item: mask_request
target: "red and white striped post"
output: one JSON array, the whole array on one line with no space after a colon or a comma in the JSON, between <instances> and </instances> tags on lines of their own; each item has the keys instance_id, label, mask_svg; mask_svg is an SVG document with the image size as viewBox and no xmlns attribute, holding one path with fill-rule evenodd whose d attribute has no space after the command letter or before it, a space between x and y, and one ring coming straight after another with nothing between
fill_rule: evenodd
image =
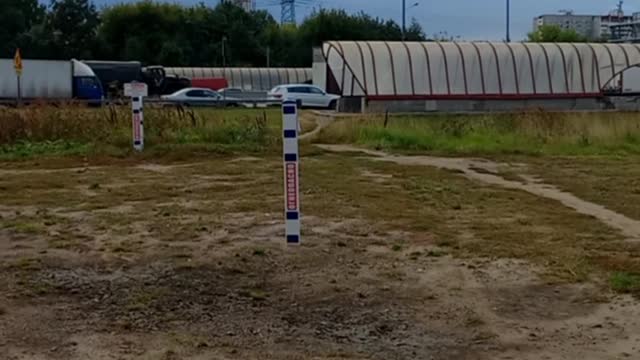
<instances>
[{"instance_id":1,"label":"red and white striped post","mask_svg":"<svg viewBox=\"0 0 640 360\"><path fill-rule=\"evenodd\" d=\"M145 83L134 82L136 83L131 83L125 84L124 89L125 96L131 97L132 111L132 135L133 148L137 151L142 151L144 148L144 124L143 101L143 97L148 96L148 89Z\"/></svg>"}]
</instances>

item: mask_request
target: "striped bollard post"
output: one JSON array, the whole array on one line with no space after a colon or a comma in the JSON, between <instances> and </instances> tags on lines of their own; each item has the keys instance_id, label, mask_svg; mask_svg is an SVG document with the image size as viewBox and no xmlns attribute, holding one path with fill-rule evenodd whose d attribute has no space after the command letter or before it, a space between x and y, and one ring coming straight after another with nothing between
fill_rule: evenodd
<instances>
[{"instance_id":1,"label":"striped bollard post","mask_svg":"<svg viewBox=\"0 0 640 360\"><path fill-rule=\"evenodd\" d=\"M287 244L294 245L300 244L301 238L301 234L299 186L299 158L298 135L298 109L295 101L285 100L282 105L283 121L283 149L284 171L285 195L285 234Z\"/></svg>"},{"instance_id":2,"label":"striped bollard post","mask_svg":"<svg viewBox=\"0 0 640 360\"><path fill-rule=\"evenodd\" d=\"M132 111L132 135L133 148L137 151L142 151L144 148L144 124L143 101L143 97L148 96L148 86L144 83L135 82L133 83L128 83L124 85L124 90L125 96L131 97Z\"/></svg>"},{"instance_id":3,"label":"striped bollard post","mask_svg":"<svg viewBox=\"0 0 640 360\"><path fill-rule=\"evenodd\" d=\"M143 102L142 97L132 97L132 115L133 137L133 148L137 151L142 151L144 148L144 127Z\"/></svg>"}]
</instances>

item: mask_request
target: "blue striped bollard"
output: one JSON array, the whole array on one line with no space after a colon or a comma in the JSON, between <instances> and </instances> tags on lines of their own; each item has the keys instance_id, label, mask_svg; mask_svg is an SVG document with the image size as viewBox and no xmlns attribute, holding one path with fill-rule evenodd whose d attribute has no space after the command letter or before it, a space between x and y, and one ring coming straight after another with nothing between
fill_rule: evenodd
<instances>
[{"instance_id":1,"label":"blue striped bollard","mask_svg":"<svg viewBox=\"0 0 640 360\"><path fill-rule=\"evenodd\" d=\"M295 101L289 100L285 100L282 105L283 121L283 149L284 171L285 195L285 234L287 244L295 245L300 244L301 238L301 234L299 186L299 158L298 135L298 109Z\"/></svg>"}]
</instances>

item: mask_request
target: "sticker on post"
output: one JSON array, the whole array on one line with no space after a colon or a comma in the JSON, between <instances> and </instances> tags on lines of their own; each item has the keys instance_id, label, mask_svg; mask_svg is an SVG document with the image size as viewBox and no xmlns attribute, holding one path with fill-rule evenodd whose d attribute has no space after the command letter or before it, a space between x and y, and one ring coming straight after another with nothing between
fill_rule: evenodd
<instances>
[{"instance_id":1,"label":"sticker on post","mask_svg":"<svg viewBox=\"0 0 640 360\"><path fill-rule=\"evenodd\" d=\"M133 112L133 136L134 146L140 146L143 144L142 133L142 124L141 111L137 110Z\"/></svg>"},{"instance_id":2,"label":"sticker on post","mask_svg":"<svg viewBox=\"0 0 640 360\"><path fill-rule=\"evenodd\" d=\"M148 88L147 84L139 82L135 82L131 83L128 83L124 84L124 95L128 97L147 97L148 95Z\"/></svg>"},{"instance_id":3,"label":"sticker on post","mask_svg":"<svg viewBox=\"0 0 640 360\"><path fill-rule=\"evenodd\" d=\"M287 163L286 166L287 189L286 193L287 205L287 211L297 211L298 203L298 194L297 163Z\"/></svg>"},{"instance_id":4,"label":"sticker on post","mask_svg":"<svg viewBox=\"0 0 640 360\"><path fill-rule=\"evenodd\" d=\"M137 151L142 151L144 148L144 125L143 102L143 98L148 95L148 89L146 84L137 82L132 83L128 83L124 85L124 90L126 95L131 97L132 117L132 136L133 148Z\"/></svg>"}]
</instances>

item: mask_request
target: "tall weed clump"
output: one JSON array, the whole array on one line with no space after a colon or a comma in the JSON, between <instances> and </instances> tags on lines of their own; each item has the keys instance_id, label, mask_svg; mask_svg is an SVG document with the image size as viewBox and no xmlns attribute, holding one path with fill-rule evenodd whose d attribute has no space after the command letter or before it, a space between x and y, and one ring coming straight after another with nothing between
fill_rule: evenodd
<instances>
[{"instance_id":1,"label":"tall weed clump","mask_svg":"<svg viewBox=\"0 0 640 360\"><path fill-rule=\"evenodd\" d=\"M0 154L25 156L29 154L54 153L71 153L106 152L110 154L127 154L131 147L131 109L126 106L105 106L101 108L88 108L71 104L59 105L61 106L33 105L18 109L12 108L0 108ZM275 110L258 111L217 109L159 108L148 106L144 109L145 141L148 147L176 149L182 145L207 149L216 148L224 148L234 151L258 151L273 150L278 142L279 126Z\"/></svg>"},{"instance_id":2,"label":"tall weed clump","mask_svg":"<svg viewBox=\"0 0 640 360\"><path fill-rule=\"evenodd\" d=\"M447 114L398 115L385 119L383 115L370 115L353 117L339 120L322 131L315 141L330 143L352 143L384 149L407 151L424 151L445 154L523 154L536 155L540 154L563 155L640 154L640 114L634 113L604 112L559 112L529 111L516 113L474 114L455 115Z\"/></svg>"}]
</instances>

